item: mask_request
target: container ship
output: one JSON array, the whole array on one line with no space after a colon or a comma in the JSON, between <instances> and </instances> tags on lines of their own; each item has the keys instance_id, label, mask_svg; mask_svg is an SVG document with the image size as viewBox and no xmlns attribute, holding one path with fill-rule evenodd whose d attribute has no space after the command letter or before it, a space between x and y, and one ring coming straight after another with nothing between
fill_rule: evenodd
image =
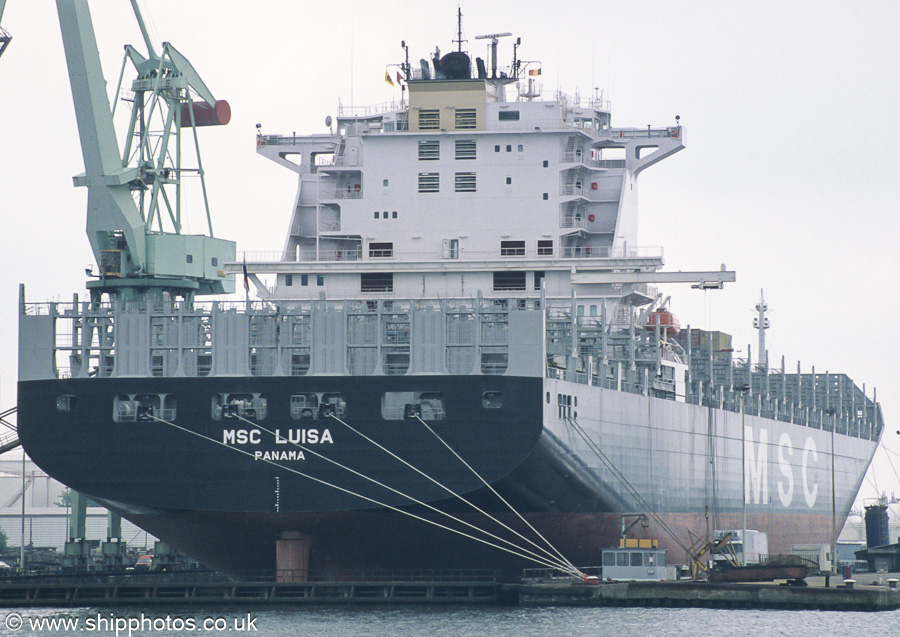
<instances>
[{"instance_id":1,"label":"container ship","mask_svg":"<svg viewBox=\"0 0 900 637\"><path fill-rule=\"evenodd\" d=\"M85 1L57 0L86 166L74 183L88 188L88 234L98 262L83 300L20 304L18 429L25 450L47 473L212 567L233 571L255 569L440 568L596 565L629 525L670 550L670 561L680 561L690 532L711 538L713 528L749 528L768 532L770 552L788 552L792 541L831 543L849 512L884 428L880 406L848 377L770 366L764 344L755 359L737 357L728 333L681 328L657 285L714 290L736 279L725 267L697 272L666 272L662 248L642 246L637 238L637 178L643 170L685 148L683 126L618 127L600 95L587 99L543 90L540 63L520 59L521 40L506 34L485 35L486 59L472 58L461 46L411 63L406 45L384 78L403 87L401 101L367 108L340 108L324 135L256 135L257 152L298 175L283 250L239 255L229 240L181 233L177 192L187 171L171 148L203 125L227 122L228 104L215 98L188 61L167 42L158 55L146 35L147 55L126 49L138 75L127 92L132 116L122 151L116 138ZM235 278L248 290L244 298L213 296L235 291ZM761 342L768 324L762 298L758 321ZM497 60L506 48L513 52L508 67ZM161 115L165 129L146 122Z\"/></svg>"}]
</instances>

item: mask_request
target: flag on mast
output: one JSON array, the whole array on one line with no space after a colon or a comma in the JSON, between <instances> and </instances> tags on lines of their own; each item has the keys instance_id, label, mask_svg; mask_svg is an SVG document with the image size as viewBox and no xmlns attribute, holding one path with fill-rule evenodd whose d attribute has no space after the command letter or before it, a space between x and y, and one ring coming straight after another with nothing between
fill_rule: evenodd
<instances>
[{"instance_id":1,"label":"flag on mast","mask_svg":"<svg viewBox=\"0 0 900 637\"><path fill-rule=\"evenodd\" d=\"M249 289L250 287L249 282L249 278L245 259L243 265L243 283L246 294L249 294Z\"/></svg>"},{"instance_id":2,"label":"flag on mast","mask_svg":"<svg viewBox=\"0 0 900 637\"><path fill-rule=\"evenodd\" d=\"M390 76L388 71L386 69L385 74L385 81L392 86L394 86L394 84Z\"/></svg>"}]
</instances>

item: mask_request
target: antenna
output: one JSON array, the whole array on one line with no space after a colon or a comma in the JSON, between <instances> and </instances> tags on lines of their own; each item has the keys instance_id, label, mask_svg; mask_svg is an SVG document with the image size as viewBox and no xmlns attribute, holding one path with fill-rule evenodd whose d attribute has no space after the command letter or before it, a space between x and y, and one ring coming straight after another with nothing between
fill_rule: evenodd
<instances>
[{"instance_id":1,"label":"antenna","mask_svg":"<svg viewBox=\"0 0 900 637\"><path fill-rule=\"evenodd\" d=\"M513 55L512 74L514 78L518 79L520 62L517 58L517 50L521 43L521 38L519 37L516 41L513 49L514 53Z\"/></svg>"},{"instance_id":2,"label":"antenna","mask_svg":"<svg viewBox=\"0 0 900 637\"><path fill-rule=\"evenodd\" d=\"M458 5L458 28L457 39L452 42L458 43L458 51L462 53L462 43L468 41L463 39L462 32L462 16L461 9Z\"/></svg>"},{"instance_id":3,"label":"antenna","mask_svg":"<svg viewBox=\"0 0 900 637\"><path fill-rule=\"evenodd\" d=\"M769 307L764 298L763 290L761 288L760 295L760 300L755 307L759 315L753 321L753 327L758 330L759 342L759 367L762 369L768 369L767 352L765 344L765 332L770 326L770 322L766 315L769 309Z\"/></svg>"},{"instance_id":4,"label":"antenna","mask_svg":"<svg viewBox=\"0 0 900 637\"><path fill-rule=\"evenodd\" d=\"M409 52L408 47L405 42L405 40L401 40L401 46L405 51L405 64L401 65L407 80L411 79L411 70L409 60Z\"/></svg>"},{"instance_id":5,"label":"antenna","mask_svg":"<svg viewBox=\"0 0 900 637\"><path fill-rule=\"evenodd\" d=\"M475 39L490 39L492 72L492 79L496 79L497 65L497 50L498 38L503 37L511 36L513 33L506 32L502 33L490 34L476 36Z\"/></svg>"}]
</instances>

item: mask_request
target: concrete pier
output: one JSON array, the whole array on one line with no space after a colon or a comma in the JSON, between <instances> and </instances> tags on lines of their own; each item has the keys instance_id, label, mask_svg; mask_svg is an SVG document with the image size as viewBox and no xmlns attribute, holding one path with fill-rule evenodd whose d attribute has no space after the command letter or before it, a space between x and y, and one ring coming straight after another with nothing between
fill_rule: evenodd
<instances>
[{"instance_id":1,"label":"concrete pier","mask_svg":"<svg viewBox=\"0 0 900 637\"><path fill-rule=\"evenodd\" d=\"M750 608L792 610L874 611L900 609L900 591L884 586L825 587L820 585L805 586L793 586L770 584L742 584L681 581L677 582L604 582L594 585L559 582L524 584L518 586L518 601L519 605L680 607L737 608Z\"/></svg>"},{"instance_id":2,"label":"concrete pier","mask_svg":"<svg viewBox=\"0 0 900 637\"><path fill-rule=\"evenodd\" d=\"M742 609L865 611L900 609L900 589L891 586L890 578L871 578L849 587L842 585L827 587L815 579L810 587L772 584L716 583L684 581L672 582L602 582L594 585L572 580L507 584L494 572L427 572L395 572L376 577L362 573L323 577L309 576L290 581L271 575L261 578L231 578L212 572L147 574L119 576L85 575L74 577L11 577L0 580L0 607L106 607L156 604L194 606L244 605L379 605L383 604L528 606L695 607Z\"/></svg>"}]
</instances>

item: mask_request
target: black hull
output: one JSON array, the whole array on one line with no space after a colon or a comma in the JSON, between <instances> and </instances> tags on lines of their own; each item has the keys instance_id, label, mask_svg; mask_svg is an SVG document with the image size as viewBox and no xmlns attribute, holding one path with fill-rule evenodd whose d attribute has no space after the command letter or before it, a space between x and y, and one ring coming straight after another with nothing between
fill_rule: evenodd
<instances>
[{"instance_id":1,"label":"black hull","mask_svg":"<svg viewBox=\"0 0 900 637\"><path fill-rule=\"evenodd\" d=\"M158 515L124 514L132 521L155 535L163 537L209 566L234 573L268 573L276 567L273 547L283 528L304 529L312 536L309 567L313 570L396 569L499 569L512 576L520 575L523 568L540 566L532 561L391 511L372 510L274 516L253 514L176 513ZM546 512L523 514L528 523L573 563L581 567L601 565L602 549L616 545L621 523L620 513L612 512ZM831 543L831 516L785 514L778 516L748 516L748 527L765 525L770 531L770 553L790 553L790 542L779 542L777 538L804 538L814 543ZM678 537L688 538L688 530L701 533L711 522L701 513L663 513L659 516ZM684 550L665 534L660 534L655 521L650 530L633 529L628 536L658 539L670 564L684 564L689 562ZM544 547L537 535L512 513L500 513L498 519ZM477 514L466 513L459 516L464 520L510 539L515 536ZM741 528L741 515L720 515L718 522L725 528ZM453 524L455 528L468 532L461 524ZM438 515L423 514L438 521Z\"/></svg>"},{"instance_id":2,"label":"black hull","mask_svg":"<svg viewBox=\"0 0 900 637\"><path fill-rule=\"evenodd\" d=\"M542 431L540 379L427 376L420 377L214 378L95 379L22 382L19 386L19 436L28 455L54 478L94 499L122 503L131 511L202 511L240 513L302 513L364 509L408 505L411 500L364 479L364 475L424 502L449 498L448 492L377 448L374 444L333 419L294 420L289 417L290 395L305 391L339 392L348 399L342 420L456 493L467 493L483 485L418 419L384 420L380 403L385 392L415 390L446 395L446 417L427 424L489 482L498 480L519 466L536 445ZM112 415L115 396L151 393L171 395L178 409L170 424L158 421L115 422ZM266 394L268 405L267 416L258 423L211 416L211 398L222 391ZM291 444L287 431L315 430L319 438L327 428L329 442ZM484 408L482 398L484 392L501 392L505 401L501 408ZM74 410L58 411L56 398L63 394L76 397ZM253 440L234 442L227 432L258 430Z\"/></svg>"},{"instance_id":3,"label":"black hull","mask_svg":"<svg viewBox=\"0 0 900 637\"><path fill-rule=\"evenodd\" d=\"M454 491L537 542L537 533L520 520L417 419L383 419L381 400L385 392L425 391L445 396L445 417L426 422L569 560L583 566L600 564L602 549L617 542L623 512L635 509L620 493L574 455L570 447L544 427L544 390L539 377L436 376L390 377L145 378L77 379L23 382L19 384L19 433L26 452L49 474L212 567L239 573L275 569L275 543L286 532L299 532L310 538L310 569L407 568L501 568L511 573L535 563L437 526L446 525L470 535L474 531L422 505L457 514L467 522L513 540L512 535L335 420L316 420L315 428L329 428L333 442L306 445L305 459L265 461L253 457L254 450L297 450L295 445L275 443L268 431L297 429L300 423L287 415L290 396L303 391L340 392L348 398L343 420ZM789 552L791 538L802 537L804 542L830 542L831 517L795 509L748 514L748 528L767 528L770 552ZM254 425L212 417L211 397L221 392L265 392L269 413L259 424L259 444L223 443L223 430ZM154 421L115 422L112 405L116 396L149 392L173 395L178 410L170 424ZM701 501L677 510L659 509L662 520L681 539L710 527ZM669 562L684 562L683 551L654 520L649 529L630 532L657 538L671 551ZM418 500L420 504L314 456L317 452ZM733 511L719 514L716 528L741 528L740 514ZM58 395L75 396L74 409L59 410ZM482 401L485 392L503 395L502 407Z\"/></svg>"},{"instance_id":4,"label":"black hull","mask_svg":"<svg viewBox=\"0 0 900 637\"><path fill-rule=\"evenodd\" d=\"M448 520L396 492L447 511L468 510L467 505L335 420L319 419L312 424L320 431L328 427L333 443L304 445L276 444L271 432L312 426L287 417L290 395L305 391L340 392L347 397L347 410L341 419L445 486L492 512L506 509L483 485L481 478L497 486L514 506L524 511L546 511L600 504L595 483L573 481L570 469L553 459L559 452L543 443L541 378L421 376L396 378L386 377L246 378L70 379L19 383L19 434L27 454L50 475L211 566L236 572L274 568L274 543L284 531L298 531L312 537L311 568L460 566L459 553L472 556L476 565L497 563L498 551L467 539L390 509L396 506L445 524ZM211 397L221 392L264 392L268 401L268 416L258 423L260 444L222 444L223 431L236 428L253 429L252 424L211 417ZM380 404L384 393L410 389L446 395L446 416L427 424L479 474L475 475L416 419L384 420ZM178 409L170 424L157 421L115 422L112 405L116 396L152 393L171 395ZM256 450L304 452L304 459L266 461L252 457ZM482 398L486 391L504 396L502 406L486 407ZM61 412L57 400L60 395L75 396L73 409ZM360 474L377 480L397 492L363 479ZM359 473L330 464L317 453ZM561 493L570 494L568 504L557 500Z\"/></svg>"}]
</instances>

